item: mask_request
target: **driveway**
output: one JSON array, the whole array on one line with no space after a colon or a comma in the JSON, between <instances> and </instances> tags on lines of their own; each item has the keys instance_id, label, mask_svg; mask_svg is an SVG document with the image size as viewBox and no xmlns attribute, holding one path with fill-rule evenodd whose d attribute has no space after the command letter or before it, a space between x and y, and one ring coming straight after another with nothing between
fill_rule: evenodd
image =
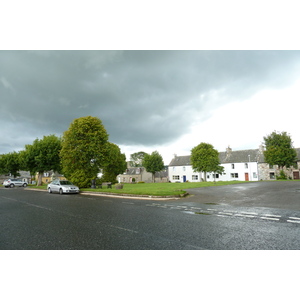
<instances>
[{"instance_id":1,"label":"driveway","mask_svg":"<svg viewBox=\"0 0 300 300\"><path fill-rule=\"evenodd\" d=\"M196 202L203 203L227 204L232 206L255 207L264 207L285 209L292 210L300 210L300 181L271 181L269 182L251 182L242 184L223 186L210 187L193 189L189 189L190 196L190 200Z\"/></svg>"}]
</instances>

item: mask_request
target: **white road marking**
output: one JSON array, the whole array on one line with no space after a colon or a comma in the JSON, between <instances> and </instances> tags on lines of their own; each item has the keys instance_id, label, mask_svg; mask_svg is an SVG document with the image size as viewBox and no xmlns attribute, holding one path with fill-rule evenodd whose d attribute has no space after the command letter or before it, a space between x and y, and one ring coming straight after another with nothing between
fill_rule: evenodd
<instances>
[{"instance_id":1,"label":"white road marking","mask_svg":"<svg viewBox=\"0 0 300 300\"><path fill-rule=\"evenodd\" d=\"M208 209L206 210L212 211L216 211L216 209Z\"/></svg>"},{"instance_id":2,"label":"white road marking","mask_svg":"<svg viewBox=\"0 0 300 300\"><path fill-rule=\"evenodd\" d=\"M300 224L300 221L292 220L287 220L287 222L296 223Z\"/></svg>"},{"instance_id":3,"label":"white road marking","mask_svg":"<svg viewBox=\"0 0 300 300\"><path fill-rule=\"evenodd\" d=\"M216 215L219 217L229 217L226 215Z\"/></svg>"},{"instance_id":4,"label":"white road marking","mask_svg":"<svg viewBox=\"0 0 300 300\"><path fill-rule=\"evenodd\" d=\"M232 216L232 213L226 212L217 212L220 214L228 215Z\"/></svg>"},{"instance_id":5,"label":"white road marking","mask_svg":"<svg viewBox=\"0 0 300 300\"><path fill-rule=\"evenodd\" d=\"M112 225L108 225L111 227L118 229L127 231L137 233L139 232L133 230L120 227Z\"/></svg>"},{"instance_id":6,"label":"white road marking","mask_svg":"<svg viewBox=\"0 0 300 300\"><path fill-rule=\"evenodd\" d=\"M281 216L280 215L276 215L264 214L263 216L269 217L280 218Z\"/></svg>"},{"instance_id":7,"label":"white road marking","mask_svg":"<svg viewBox=\"0 0 300 300\"><path fill-rule=\"evenodd\" d=\"M259 217L262 219L270 220L279 221L279 219L278 218L264 217Z\"/></svg>"},{"instance_id":8,"label":"white road marking","mask_svg":"<svg viewBox=\"0 0 300 300\"><path fill-rule=\"evenodd\" d=\"M238 214L233 215L236 216L243 217L254 218L254 216L252 215L248 215Z\"/></svg>"},{"instance_id":9,"label":"white road marking","mask_svg":"<svg viewBox=\"0 0 300 300\"><path fill-rule=\"evenodd\" d=\"M289 217L289 219L300 220L300 218L296 217Z\"/></svg>"},{"instance_id":10,"label":"white road marking","mask_svg":"<svg viewBox=\"0 0 300 300\"><path fill-rule=\"evenodd\" d=\"M242 214L256 215L259 215L257 213L251 212L239 212Z\"/></svg>"},{"instance_id":11,"label":"white road marking","mask_svg":"<svg viewBox=\"0 0 300 300\"><path fill-rule=\"evenodd\" d=\"M133 204L135 203L127 202L123 202L121 203L128 204Z\"/></svg>"}]
</instances>

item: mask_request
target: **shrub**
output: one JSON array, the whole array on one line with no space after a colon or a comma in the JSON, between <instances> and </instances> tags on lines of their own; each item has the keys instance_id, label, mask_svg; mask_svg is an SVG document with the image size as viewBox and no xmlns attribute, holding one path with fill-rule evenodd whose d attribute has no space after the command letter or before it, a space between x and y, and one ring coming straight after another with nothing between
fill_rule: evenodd
<instances>
[{"instance_id":1,"label":"shrub","mask_svg":"<svg viewBox=\"0 0 300 300\"><path fill-rule=\"evenodd\" d=\"M279 180L286 180L287 178L287 177L283 170L280 170L280 172L279 176L276 176L276 179Z\"/></svg>"}]
</instances>

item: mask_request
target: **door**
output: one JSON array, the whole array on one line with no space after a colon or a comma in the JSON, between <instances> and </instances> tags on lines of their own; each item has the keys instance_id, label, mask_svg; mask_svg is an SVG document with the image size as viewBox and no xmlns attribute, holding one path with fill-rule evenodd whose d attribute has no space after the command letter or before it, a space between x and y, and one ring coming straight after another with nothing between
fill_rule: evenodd
<instances>
[{"instance_id":1,"label":"door","mask_svg":"<svg viewBox=\"0 0 300 300\"><path fill-rule=\"evenodd\" d=\"M186 175L183 175L183 182L186 182Z\"/></svg>"},{"instance_id":2,"label":"door","mask_svg":"<svg viewBox=\"0 0 300 300\"><path fill-rule=\"evenodd\" d=\"M299 180L300 178L299 171L294 171L293 174L293 179L295 180Z\"/></svg>"},{"instance_id":3,"label":"door","mask_svg":"<svg viewBox=\"0 0 300 300\"><path fill-rule=\"evenodd\" d=\"M245 173L245 181L249 181L249 174L247 173Z\"/></svg>"}]
</instances>

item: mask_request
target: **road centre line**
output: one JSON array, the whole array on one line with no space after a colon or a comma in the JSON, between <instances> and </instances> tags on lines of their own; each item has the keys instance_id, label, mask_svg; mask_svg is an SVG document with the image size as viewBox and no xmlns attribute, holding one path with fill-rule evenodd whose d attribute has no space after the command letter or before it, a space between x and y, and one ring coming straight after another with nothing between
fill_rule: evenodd
<instances>
[{"instance_id":1,"label":"road centre line","mask_svg":"<svg viewBox=\"0 0 300 300\"><path fill-rule=\"evenodd\" d=\"M127 202L123 202L121 203L128 204L133 204L135 203Z\"/></svg>"},{"instance_id":2,"label":"road centre line","mask_svg":"<svg viewBox=\"0 0 300 300\"><path fill-rule=\"evenodd\" d=\"M130 229L127 229L125 228L112 225L107 225L109 226L113 228L114 228L127 231L135 233L139 233L138 232Z\"/></svg>"},{"instance_id":3,"label":"road centre line","mask_svg":"<svg viewBox=\"0 0 300 300\"><path fill-rule=\"evenodd\" d=\"M250 212L240 212L240 214L245 214L254 215L258 215L258 213Z\"/></svg>"},{"instance_id":4,"label":"road centre line","mask_svg":"<svg viewBox=\"0 0 300 300\"><path fill-rule=\"evenodd\" d=\"M291 219L300 220L300 218L296 217L289 217L289 219Z\"/></svg>"},{"instance_id":5,"label":"road centre line","mask_svg":"<svg viewBox=\"0 0 300 300\"><path fill-rule=\"evenodd\" d=\"M268 217L280 218L282 216L277 215L263 214L263 216Z\"/></svg>"},{"instance_id":6,"label":"road centre line","mask_svg":"<svg viewBox=\"0 0 300 300\"><path fill-rule=\"evenodd\" d=\"M256 216L250 215L236 214L234 216L246 217L250 218L254 218Z\"/></svg>"},{"instance_id":7,"label":"road centre line","mask_svg":"<svg viewBox=\"0 0 300 300\"><path fill-rule=\"evenodd\" d=\"M227 212L217 212L220 214L228 215L232 216L234 214Z\"/></svg>"},{"instance_id":8,"label":"road centre line","mask_svg":"<svg viewBox=\"0 0 300 300\"><path fill-rule=\"evenodd\" d=\"M278 218L264 217L259 217L262 219L270 220L279 221L279 219Z\"/></svg>"},{"instance_id":9,"label":"road centre line","mask_svg":"<svg viewBox=\"0 0 300 300\"><path fill-rule=\"evenodd\" d=\"M300 221L294 220L287 220L287 222L296 223L300 224Z\"/></svg>"}]
</instances>

